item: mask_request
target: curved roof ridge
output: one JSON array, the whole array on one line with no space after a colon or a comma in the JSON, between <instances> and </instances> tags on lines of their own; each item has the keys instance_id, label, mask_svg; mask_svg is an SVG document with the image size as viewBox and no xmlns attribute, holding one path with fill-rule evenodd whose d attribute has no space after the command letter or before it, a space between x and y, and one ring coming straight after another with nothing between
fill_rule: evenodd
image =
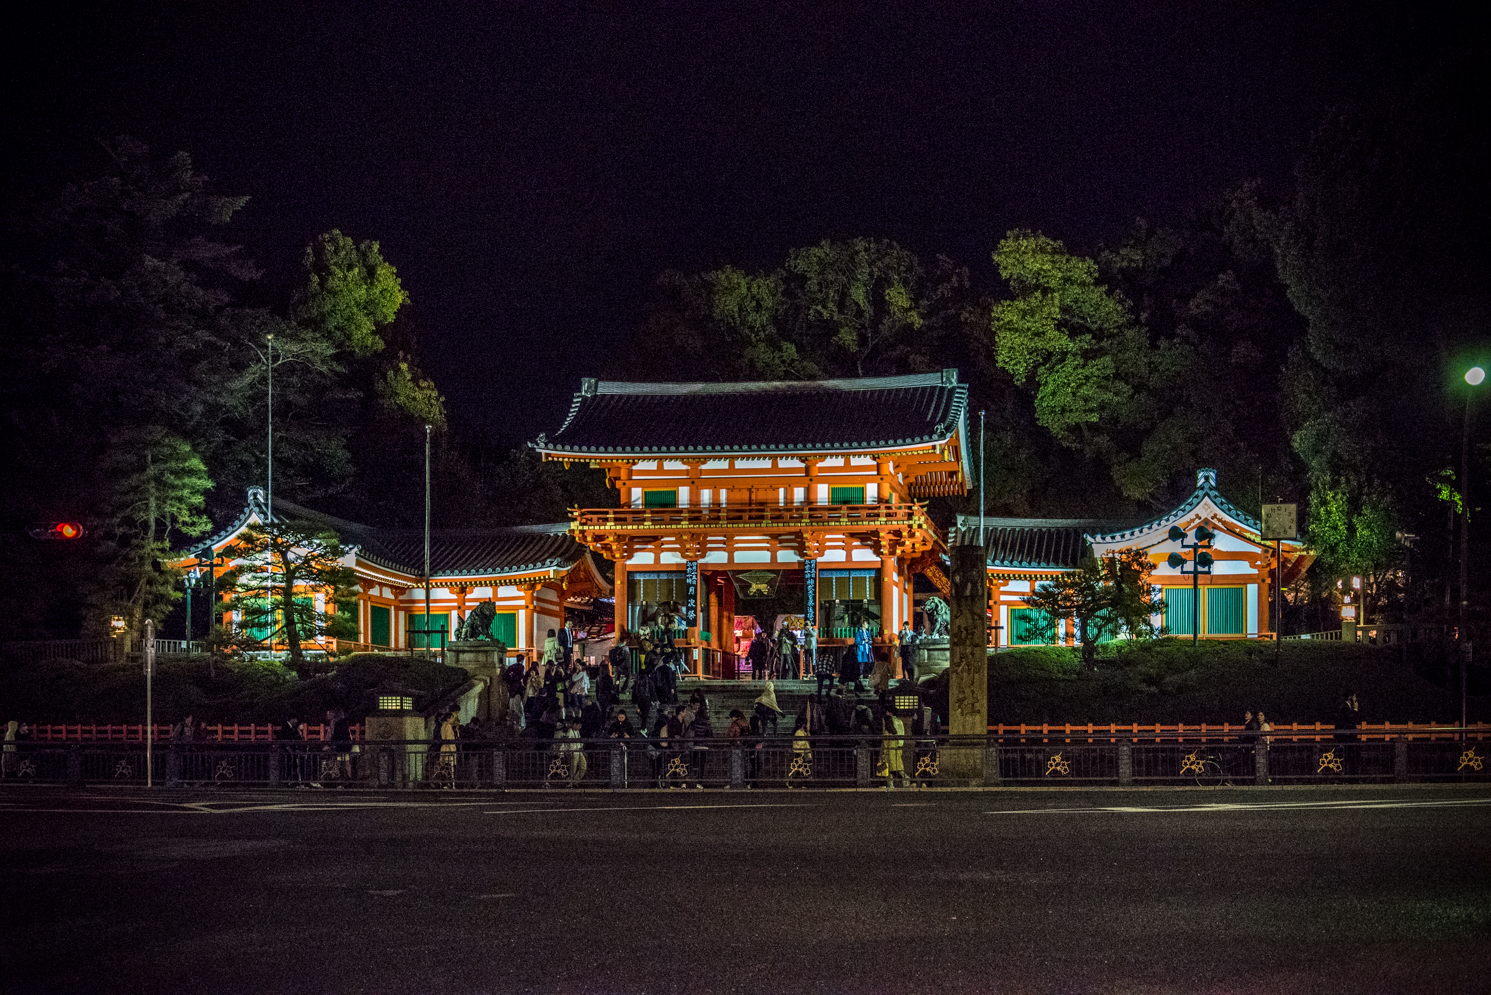
<instances>
[{"instance_id":1,"label":"curved roof ridge","mask_svg":"<svg viewBox=\"0 0 1491 995\"><path fill-rule=\"evenodd\" d=\"M772 391L792 391L875 390L948 385L948 372L956 376L956 371L941 371L933 373L913 374L896 376L793 381L654 382L595 381L591 394L697 394L748 393ZM586 395L583 391L575 396L577 400Z\"/></svg>"}]
</instances>

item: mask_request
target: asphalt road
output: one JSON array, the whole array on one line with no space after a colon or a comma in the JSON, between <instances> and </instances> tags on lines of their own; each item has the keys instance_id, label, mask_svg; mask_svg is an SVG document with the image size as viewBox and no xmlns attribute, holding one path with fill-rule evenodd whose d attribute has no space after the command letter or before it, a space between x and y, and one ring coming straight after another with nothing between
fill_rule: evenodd
<instances>
[{"instance_id":1,"label":"asphalt road","mask_svg":"<svg viewBox=\"0 0 1491 995\"><path fill-rule=\"evenodd\" d=\"M1491 788L1377 786L1344 788L834 792L584 792L353 794L73 794L41 788L0 793L1 990L6 992L433 993L1117 992L1122 994L1491 992Z\"/></svg>"}]
</instances>

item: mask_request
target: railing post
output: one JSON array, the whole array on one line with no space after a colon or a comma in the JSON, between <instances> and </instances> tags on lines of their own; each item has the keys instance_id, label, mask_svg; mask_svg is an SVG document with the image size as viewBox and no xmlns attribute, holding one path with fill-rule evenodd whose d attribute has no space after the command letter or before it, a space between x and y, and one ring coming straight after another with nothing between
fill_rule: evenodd
<instances>
[{"instance_id":1,"label":"railing post","mask_svg":"<svg viewBox=\"0 0 1491 995\"><path fill-rule=\"evenodd\" d=\"M745 788L745 756L743 748L737 746L730 751L730 775L729 788L738 790Z\"/></svg>"},{"instance_id":2,"label":"railing post","mask_svg":"<svg viewBox=\"0 0 1491 995\"><path fill-rule=\"evenodd\" d=\"M1394 763L1393 772L1394 780L1399 782L1408 781L1408 741L1406 736L1398 736L1394 742Z\"/></svg>"},{"instance_id":3,"label":"railing post","mask_svg":"<svg viewBox=\"0 0 1491 995\"><path fill-rule=\"evenodd\" d=\"M80 787L83 782L83 772L82 751L81 744L70 746L68 750L67 769L67 778L69 786Z\"/></svg>"},{"instance_id":4,"label":"railing post","mask_svg":"<svg viewBox=\"0 0 1491 995\"><path fill-rule=\"evenodd\" d=\"M998 786L1002 784L1001 749L997 743L987 743L984 751L983 782L985 786Z\"/></svg>"},{"instance_id":5,"label":"railing post","mask_svg":"<svg viewBox=\"0 0 1491 995\"><path fill-rule=\"evenodd\" d=\"M868 787L871 782L871 751L867 742L862 741L856 745L855 753L856 767L856 786L861 787Z\"/></svg>"},{"instance_id":6,"label":"railing post","mask_svg":"<svg viewBox=\"0 0 1491 995\"><path fill-rule=\"evenodd\" d=\"M278 786L281 781L281 760L283 753L283 748L277 745L271 744L268 764L267 779L270 786Z\"/></svg>"},{"instance_id":7,"label":"railing post","mask_svg":"<svg viewBox=\"0 0 1491 995\"><path fill-rule=\"evenodd\" d=\"M1269 766L1269 744L1260 737L1254 748L1255 758L1255 786L1266 786L1270 783Z\"/></svg>"},{"instance_id":8,"label":"railing post","mask_svg":"<svg viewBox=\"0 0 1491 995\"><path fill-rule=\"evenodd\" d=\"M1131 786L1133 782L1133 764L1132 741L1124 740L1118 743L1118 776L1120 786Z\"/></svg>"},{"instance_id":9,"label":"railing post","mask_svg":"<svg viewBox=\"0 0 1491 995\"><path fill-rule=\"evenodd\" d=\"M505 788L506 781L507 753L504 749L496 749L493 755L493 786L500 789Z\"/></svg>"},{"instance_id":10,"label":"railing post","mask_svg":"<svg viewBox=\"0 0 1491 995\"><path fill-rule=\"evenodd\" d=\"M618 742L610 751L610 765L609 774L610 788L614 790L624 789L626 785L626 761L622 746Z\"/></svg>"}]
</instances>

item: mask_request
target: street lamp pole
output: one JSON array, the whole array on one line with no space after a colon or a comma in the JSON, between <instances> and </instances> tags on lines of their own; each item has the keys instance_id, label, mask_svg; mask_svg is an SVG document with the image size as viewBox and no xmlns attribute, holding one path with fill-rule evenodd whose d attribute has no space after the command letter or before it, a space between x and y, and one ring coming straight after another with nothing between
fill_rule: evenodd
<instances>
[{"instance_id":1,"label":"street lamp pole","mask_svg":"<svg viewBox=\"0 0 1491 995\"><path fill-rule=\"evenodd\" d=\"M266 335L267 398L267 467L266 512L272 520L272 455L273 431L272 426L273 370L274 366L272 352L274 335L271 333Z\"/></svg>"},{"instance_id":2,"label":"street lamp pole","mask_svg":"<svg viewBox=\"0 0 1491 995\"><path fill-rule=\"evenodd\" d=\"M425 510L424 533L424 612L425 648L428 657L431 648L432 628L430 615L431 607L430 533L431 509L430 466L430 453L431 425L425 424Z\"/></svg>"},{"instance_id":3,"label":"street lamp pole","mask_svg":"<svg viewBox=\"0 0 1491 995\"><path fill-rule=\"evenodd\" d=\"M1472 648L1467 629L1468 603L1468 560L1470 513L1470 426L1469 421L1473 391L1467 388L1462 427L1462 459L1460 483L1461 511L1461 526L1459 560L1459 600L1457 633L1460 660L1461 724L1462 730L1467 724L1467 701L1468 669ZM1485 380L1485 370L1475 365L1465 373L1464 378L1471 389Z\"/></svg>"}]
</instances>

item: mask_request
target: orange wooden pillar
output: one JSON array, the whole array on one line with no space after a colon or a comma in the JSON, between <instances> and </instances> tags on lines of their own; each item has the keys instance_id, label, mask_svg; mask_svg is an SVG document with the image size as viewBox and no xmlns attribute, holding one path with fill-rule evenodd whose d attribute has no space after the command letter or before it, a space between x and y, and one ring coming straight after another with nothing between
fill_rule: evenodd
<instances>
[{"instance_id":1,"label":"orange wooden pillar","mask_svg":"<svg viewBox=\"0 0 1491 995\"><path fill-rule=\"evenodd\" d=\"M888 645L892 642L896 631L896 613L895 608L897 591L895 584L895 557L883 555L879 558L881 562L880 577L881 630L881 642Z\"/></svg>"},{"instance_id":2,"label":"orange wooden pillar","mask_svg":"<svg viewBox=\"0 0 1491 995\"><path fill-rule=\"evenodd\" d=\"M618 558L614 563L614 617L613 622L616 639L621 639L626 626L628 606L627 602L628 594L627 565L624 558Z\"/></svg>"}]
</instances>

